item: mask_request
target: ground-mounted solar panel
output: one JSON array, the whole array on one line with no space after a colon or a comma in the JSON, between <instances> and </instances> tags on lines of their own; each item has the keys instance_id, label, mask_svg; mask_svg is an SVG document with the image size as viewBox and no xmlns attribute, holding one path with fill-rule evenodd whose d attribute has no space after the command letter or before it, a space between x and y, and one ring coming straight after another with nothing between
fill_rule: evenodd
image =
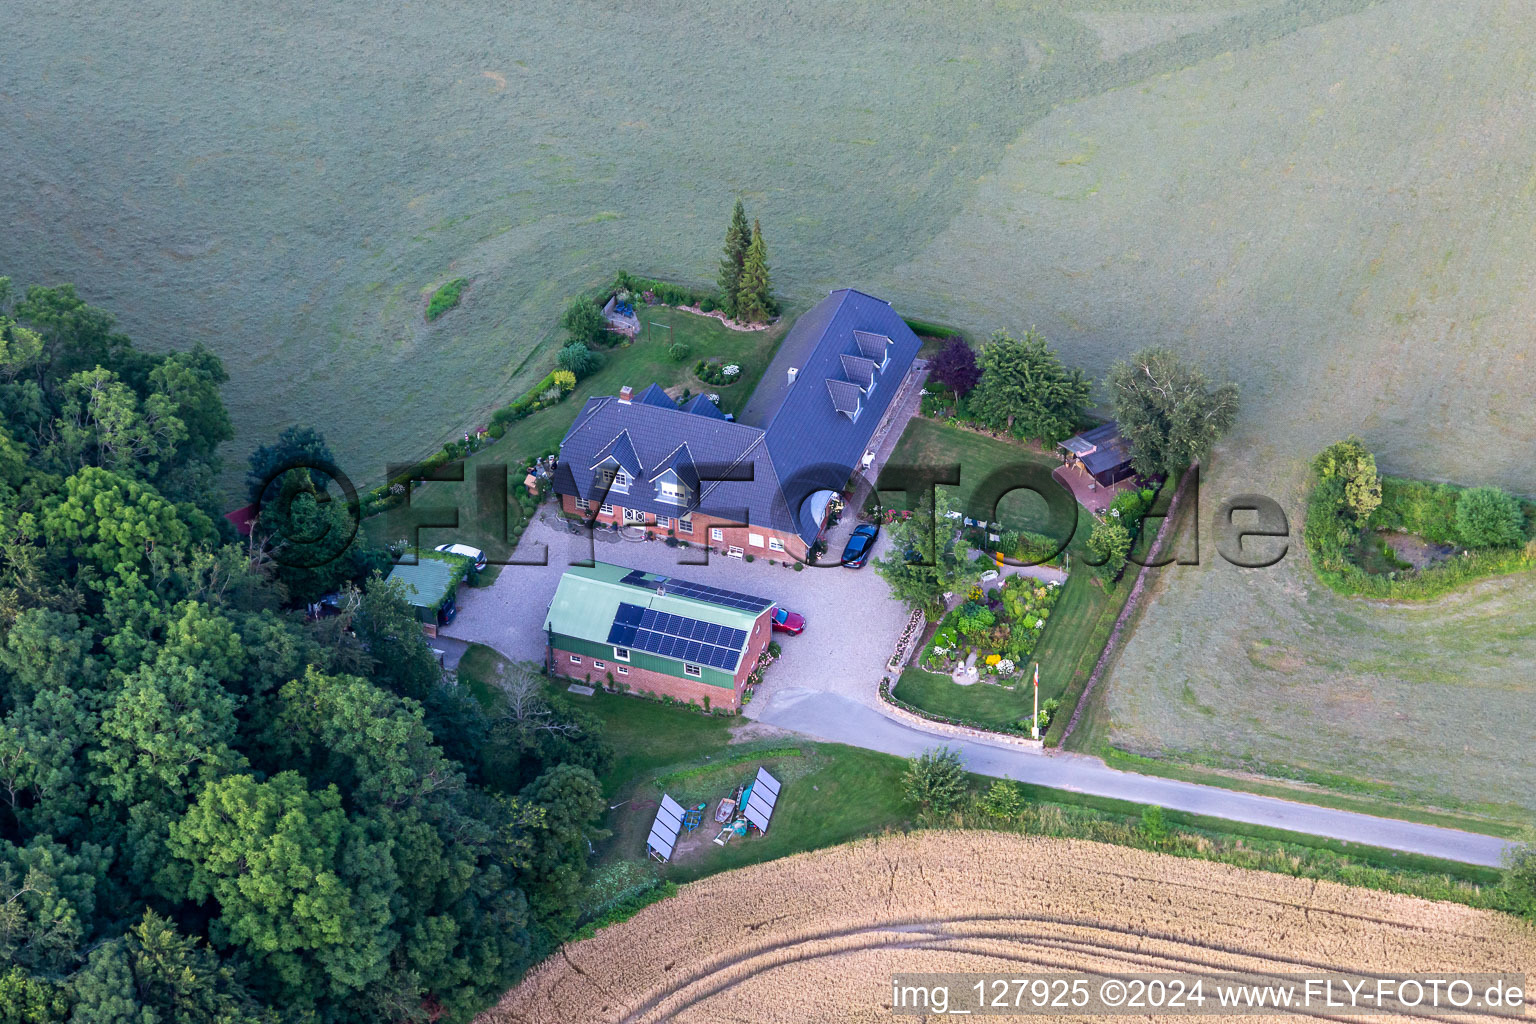
<instances>
[{"instance_id":1,"label":"ground-mounted solar panel","mask_svg":"<svg viewBox=\"0 0 1536 1024\"><path fill-rule=\"evenodd\" d=\"M763 784L776 798L781 788L781 783L764 768L759 767L755 782Z\"/></svg>"},{"instance_id":2,"label":"ground-mounted solar panel","mask_svg":"<svg viewBox=\"0 0 1536 1024\"><path fill-rule=\"evenodd\" d=\"M744 810L747 819L762 833L766 833L780 792L780 783L763 768L759 768L757 775L753 782L747 805Z\"/></svg>"},{"instance_id":3,"label":"ground-mounted solar panel","mask_svg":"<svg viewBox=\"0 0 1536 1024\"><path fill-rule=\"evenodd\" d=\"M646 844L650 852L664 861L671 857L681 828L684 815L684 809L667 794L664 793Z\"/></svg>"}]
</instances>

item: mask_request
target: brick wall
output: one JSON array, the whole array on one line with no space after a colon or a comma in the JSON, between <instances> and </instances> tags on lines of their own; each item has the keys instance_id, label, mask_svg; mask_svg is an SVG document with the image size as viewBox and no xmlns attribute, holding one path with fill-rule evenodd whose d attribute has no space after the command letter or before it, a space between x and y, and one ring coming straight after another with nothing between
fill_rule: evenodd
<instances>
[{"instance_id":1,"label":"brick wall","mask_svg":"<svg viewBox=\"0 0 1536 1024\"><path fill-rule=\"evenodd\" d=\"M553 654L556 673L579 682L589 682L594 686L607 686L607 674L613 673L616 684L627 685L632 691L668 695L681 702L692 701L702 706L705 696L709 698L711 707L735 709L740 706L740 688L730 689L637 667L624 666L620 663L608 661L602 670L593 669L591 657L577 655L583 659L581 665L570 663L570 652L555 647ZM619 675L617 667L627 667L627 675Z\"/></svg>"},{"instance_id":2,"label":"brick wall","mask_svg":"<svg viewBox=\"0 0 1536 1024\"><path fill-rule=\"evenodd\" d=\"M762 527L729 525L731 521L696 511L691 516L693 530L691 534L676 532L677 538L698 546L707 546L724 555L732 545L741 548L743 553L750 553L757 557L778 560L798 559L803 561L807 554L807 545L797 535L787 534ZM622 506L613 501L611 514L598 513L595 518L596 523L605 525L615 523L645 528L650 533L661 538L667 537L669 528L656 526L654 516L647 514L645 523L624 523ZM574 495L561 495L562 508L568 515L586 518L593 513L578 510ZM770 549L770 538L779 540L785 550L781 552ZM752 544L753 534L763 540L761 545ZM710 532L715 529L720 529L721 537L717 540ZM670 529L676 531L676 519Z\"/></svg>"},{"instance_id":3,"label":"brick wall","mask_svg":"<svg viewBox=\"0 0 1536 1024\"><path fill-rule=\"evenodd\" d=\"M581 659L580 665L570 661L573 652L556 647L552 650L554 674L596 686L606 686L608 673L613 673L615 684L626 684L631 691L667 695L684 703L692 701L702 707L707 695L711 708L740 709L741 695L747 679L772 637L771 626L766 612L758 618L754 634L750 636L739 668L735 676L735 686L730 689L696 680L604 659L602 669L595 668L593 656L576 653ZM620 674L618 668L627 668L627 674Z\"/></svg>"}]
</instances>

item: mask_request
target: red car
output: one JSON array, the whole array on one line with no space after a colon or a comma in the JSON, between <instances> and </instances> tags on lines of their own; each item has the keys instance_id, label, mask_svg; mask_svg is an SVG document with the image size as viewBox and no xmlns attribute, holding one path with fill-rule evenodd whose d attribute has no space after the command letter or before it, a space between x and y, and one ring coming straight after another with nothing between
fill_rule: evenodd
<instances>
[{"instance_id":1,"label":"red car","mask_svg":"<svg viewBox=\"0 0 1536 1024\"><path fill-rule=\"evenodd\" d=\"M777 632L782 632L792 636L801 634L805 627L805 620L803 615L778 607L771 613L772 631Z\"/></svg>"}]
</instances>

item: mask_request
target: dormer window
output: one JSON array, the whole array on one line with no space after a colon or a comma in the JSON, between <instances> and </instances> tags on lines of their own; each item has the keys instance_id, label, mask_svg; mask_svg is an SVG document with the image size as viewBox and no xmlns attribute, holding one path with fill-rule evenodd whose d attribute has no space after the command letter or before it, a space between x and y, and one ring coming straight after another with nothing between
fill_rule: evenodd
<instances>
[{"instance_id":1,"label":"dormer window","mask_svg":"<svg viewBox=\"0 0 1536 1024\"><path fill-rule=\"evenodd\" d=\"M690 499L690 493L687 487L679 483L674 479L662 479L657 486L657 500L677 505L687 505Z\"/></svg>"},{"instance_id":2,"label":"dormer window","mask_svg":"<svg viewBox=\"0 0 1536 1024\"><path fill-rule=\"evenodd\" d=\"M596 472L596 481L600 490L623 494L628 493L632 479L626 471L621 468L614 468L604 467Z\"/></svg>"}]
</instances>

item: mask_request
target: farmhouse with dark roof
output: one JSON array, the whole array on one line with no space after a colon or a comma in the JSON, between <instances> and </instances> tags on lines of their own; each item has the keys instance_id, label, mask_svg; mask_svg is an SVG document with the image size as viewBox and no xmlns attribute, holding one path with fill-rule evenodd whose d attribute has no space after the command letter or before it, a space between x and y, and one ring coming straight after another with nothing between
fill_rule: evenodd
<instances>
[{"instance_id":1,"label":"farmhouse with dark roof","mask_svg":"<svg viewBox=\"0 0 1536 1024\"><path fill-rule=\"evenodd\" d=\"M728 420L706 397L697 396L680 408L654 383L636 395L626 386L618 396L590 397L563 440L553 486L568 514L594 518L598 523L627 525L705 545L725 554L804 558L824 527L828 499L848 483L921 347L917 337L887 302L851 289L837 290L795 322L737 423Z\"/></svg>"}]
</instances>

